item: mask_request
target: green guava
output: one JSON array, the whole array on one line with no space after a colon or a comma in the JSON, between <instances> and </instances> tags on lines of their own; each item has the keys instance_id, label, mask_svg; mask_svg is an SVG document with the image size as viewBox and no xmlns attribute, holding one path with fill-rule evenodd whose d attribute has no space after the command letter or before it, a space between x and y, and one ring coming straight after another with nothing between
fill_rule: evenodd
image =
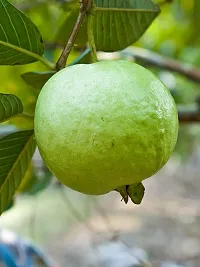
<instances>
[{"instance_id":1,"label":"green guava","mask_svg":"<svg viewBox=\"0 0 200 267\"><path fill-rule=\"evenodd\" d=\"M141 66L131 62L120 60L118 61L103 61L87 65L81 64L65 68L57 73L47 81L38 97L35 114L35 136L42 158L51 171L59 180L72 189L86 194L97 195L105 194L113 190L119 191L127 203L129 195L134 203L139 204L144 194L144 189L140 182L153 175L166 164L176 144L178 129L178 121L177 110L173 99L169 91L155 75Z\"/></svg>"}]
</instances>

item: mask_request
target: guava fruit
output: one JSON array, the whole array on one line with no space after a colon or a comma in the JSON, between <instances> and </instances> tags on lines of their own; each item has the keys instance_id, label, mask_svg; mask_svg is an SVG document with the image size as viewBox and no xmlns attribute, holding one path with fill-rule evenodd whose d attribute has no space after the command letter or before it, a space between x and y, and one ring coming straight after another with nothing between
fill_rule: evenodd
<instances>
[{"instance_id":1,"label":"guava fruit","mask_svg":"<svg viewBox=\"0 0 200 267\"><path fill-rule=\"evenodd\" d=\"M42 158L51 171L62 183L75 190L86 194L95 195L105 194L113 190L119 191L126 203L129 195L134 203L139 204L144 194L144 187L140 183L145 179L153 175L166 164L176 144L178 129L178 118L175 103L169 91L159 79L150 71L139 65L128 61L119 60L117 61L102 61L87 65L81 64L65 68L50 78L44 86L39 95L36 106L35 115L35 136Z\"/></svg>"}]
</instances>

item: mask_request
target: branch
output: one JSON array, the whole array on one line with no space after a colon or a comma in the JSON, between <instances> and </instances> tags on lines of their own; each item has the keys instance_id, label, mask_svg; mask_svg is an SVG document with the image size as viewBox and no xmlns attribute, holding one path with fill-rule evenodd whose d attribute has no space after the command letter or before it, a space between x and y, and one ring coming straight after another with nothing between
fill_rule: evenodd
<instances>
[{"instance_id":1,"label":"branch","mask_svg":"<svg viewBox=\"0 0 200 267\"><path fill-rule=\"evenodd\" d=\"M141 60L157 67L171 71L176 72L197 83L200 83L200 70L199 68L195 68L188 64L163 56L160 55L154 52L152 52L146 49L134 47L130 47L126 49L121 53L129 54L127 55L131 56L136 59Z\"/></svg>"},{"instance_id":2,"label":"branch","mask_svg":"<svg viewBox=\"0 0 200 267\"><path fill-rule=\"evenodd\" d=\"M179 111L178 114L179 122L182 123L199 123L200 121L200 112L196 111Z\"/></svg>"},{"instance_id":3,"label":"branch","mask_svg":"<svg viewBox=\"0 0 200 267\"><path fill-rule=\"evenodd\" d=\"M73 46L79 31L86 16L91 7L92 3L92 0L81 0L80 3L80 9L78 17L76 23L68 40L61 54L59 59L58 59L56 67L57 71L58 71L66 66L66 63L71 50Z\"/></svg>"}]
</instances>

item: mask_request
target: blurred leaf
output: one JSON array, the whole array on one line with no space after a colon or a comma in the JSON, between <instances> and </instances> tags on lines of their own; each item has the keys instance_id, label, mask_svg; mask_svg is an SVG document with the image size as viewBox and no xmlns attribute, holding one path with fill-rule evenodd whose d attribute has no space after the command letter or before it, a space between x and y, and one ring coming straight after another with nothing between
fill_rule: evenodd
<instances>
[{"instance_id":1,"label":"blurred leaf","mask_svg":"<svg viewBox=\"0 0 200 267\"><path fill-rule=\"evenodd\" d=\"M30 163L25 175L17 191L19 193L25 194L34 195L45 189L50 183L52 179L52 174L47 168L44 173L40 174L36 174L34 167L32 163Z\"/></svg>"},{"instance_id":2,"label":"blurred leaf","mask_svg":"<svg viewBox=\"0 0 200 267\"><path fill-rule=\"evenodd\" d=\"M55 39L56 43L63 44L67 43L66 42L66 40L68 40L72 31L77 19L79 11L79 8L76 9L71 11L67 13L67 15L60 28L57 34ZM77 36L75 43L76 46L81 47L85 47L87 42L87 30L86 23L83 23L83 25Z\"/></svg>"},{"instance_id":3,"label":"blurred leaf","mask_svg":"<svg viewBox=\"0 0 200 267\"><path fill-rule=\"evenodd\" d=\"M198 0L194 0L194 19L196 23L196 25L200 25L200 14L199 16L200 12L200 1Z\"/></svg>"},{"instance_id":4,"label":"blurred leaf","mask_svg":"<svg viewBox=\"0 0 200 267\"><path fill-rule=\"evenodd\" d=\"M159 7L149 0L123 0L125 1L117 0L95 0L96 5L97 9L94 21L94 34L97 50L108 52L111 52L121 50L131 45L139 39L157 16L159 12Z\"/></svg>"},{"instance_id":5,"label":"blurred leaf","mask_svg":"<svg viewBox=\"0 0 200 267\"><path fill-rule=\"evenodd\" d=\"M23 112L23 106L20 100L17 96L10 94L6 94L0 93L0 122L6 121L8 119L14 116Z\"/></svg>"},{"instance_id":6,"label":"blurred leaf","mask_svg":"<svg viewBox=\"0 0 200 267\"><path fill-rule=\"evenodd\" d=\"M0 3L0 61L0 65L14 65L25 64L37 61L32 55L31 53L36 53L34 54L42 55L44 50L42 38L37 28L31 20L6 0L1 0Z\"/></svg>"},{"instance_id":7,"label":"blurred leaf","mask_svg":"<svg viewBox=\"0 0 200 267\"><path fill-rule=\"evenodd\" d=\"M73 10L78 9L80 5L79 4L77 0L69 0L67 1L63 1L63 2L62 6L65 11L69 11Z\"/></svg>"},{"instance_id":8,"label":"blurred leaf","mask_svg":"<svg viewBox=\"0 0 200 267\"><path fill-rule=\"evenodd\" d=\"M24 131L13 133L9 135L5 136L0 139L0 214L4 211L10 202L16 190L20 184L25 174L30 162L36 147L36 143L33 137L34 130Z\"/></svg>"},{"instance_id":9,"label":"blurred leaf","mask_svg":"<svg viewBox=\"0 0 200 267\"><path fill-rule=\"evenodd\" d=\"M60 6L58 2L53 0L52 1L46 0L45 1L41 0L37 1L33 0L30 1L24 1L23 0L24 4L30 5L28 6L35 5L29 9L26 13L29 18L35 23L40 31L45 42L53 42L56 32L57 34L58 24L62 16L64 12L66 18L66 14ZM19 6L18 4L17 7ZM48 23L48 28L47 26Z\"/></svg>"},{"instance_id":10,"label":"blurred leaf","mask_svg":"<svg viewBox=\"0 0 200 267\"><path fill-rule=\"evenodd\" d=\"M36 177L35 182L30 189L28 193L31 195L34 195L45 189L49 185L52 180L52 176L53 177L51 172L47 169L46 172L45 172L41 175L34 176Z\"/></svg>"},{"instance_id":11,"label":"blurred leaf","mask_svg":"<svg viewBox=\"0 0 200 267\"><path fill-rule=\"evenodd\" d=\"M194 0L193 7L193 12L190 13L193 13L189 16L192 18L191 29L192 32L190 38L190 44L196 43L198 46L199 48L200 39L198 26L197 28L196 25L200 25L200 1L198 0Z\"/></svg>"},{"instance_id":12,"label":"blurred leaf","mask_svg":"<svg viewBox=\"0 0 200 267\"><path fill-rule=\"evenodd\" d=\"M35 88L36 89L41 89L45 83L46 83L49 78L55 74L55 71L50 71L48 72L29 72L21 74L21 78L29 85Z\"/></svg>"}]
</instances>

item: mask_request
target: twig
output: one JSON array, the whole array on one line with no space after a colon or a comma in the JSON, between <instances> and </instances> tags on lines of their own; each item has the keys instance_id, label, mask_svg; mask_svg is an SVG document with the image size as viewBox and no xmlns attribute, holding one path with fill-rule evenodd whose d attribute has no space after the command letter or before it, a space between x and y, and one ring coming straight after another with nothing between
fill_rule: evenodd
<instances>
[{"instance_id":1,"label":"twig","mask_svg":"<svg viewBox=\"0 0 200 267\"><path fill-rule=\"evenodd\" d=\"M200 121L200 112L196 111L180 111L178 112L179 122L182 123L199 123Z\"/></svg>"},{"instance_id":2,"label":"twig","mask_svg":"<svg viewBox=\"0 0 200 267\"><path fill-rule=\"evenodd\" d=\"M57 70L58 71L66 66L66 63L70 52L73 46L79 31L84 20L90 8L91 8L92 0L81 0L80 3L80 9L78 17L75 25L65 47L64 48L57 62L56 68Z\"/></svg>"},{"instance_id":3,"label":"twig","mask_svg":"<svg viewBox=\"0 0 200 267\"><path fill-rule=\"evenodd\" d=\"M130 47L121 52L128 55L136 59L141 60L157 67L179 73L189 79L197 83L200 83L200 70L199 68L195 68L189 64L184 63L164 56L162 56L154 52L150 51L146 49L134 47Z\"/></svg>"},{"instance_id":4,"label":"twig","mask_svg":"<svg viewBox=\"0 0 200 267\"><path fill-rule=\"evenodd\" d=\"M195 103L189 106L185 105L180 105L176 108L178 108L178 112L179 122L182 123L199 123L200 121L200 97L199 95L196 99Z\"/></svg>"}]
</instances>

